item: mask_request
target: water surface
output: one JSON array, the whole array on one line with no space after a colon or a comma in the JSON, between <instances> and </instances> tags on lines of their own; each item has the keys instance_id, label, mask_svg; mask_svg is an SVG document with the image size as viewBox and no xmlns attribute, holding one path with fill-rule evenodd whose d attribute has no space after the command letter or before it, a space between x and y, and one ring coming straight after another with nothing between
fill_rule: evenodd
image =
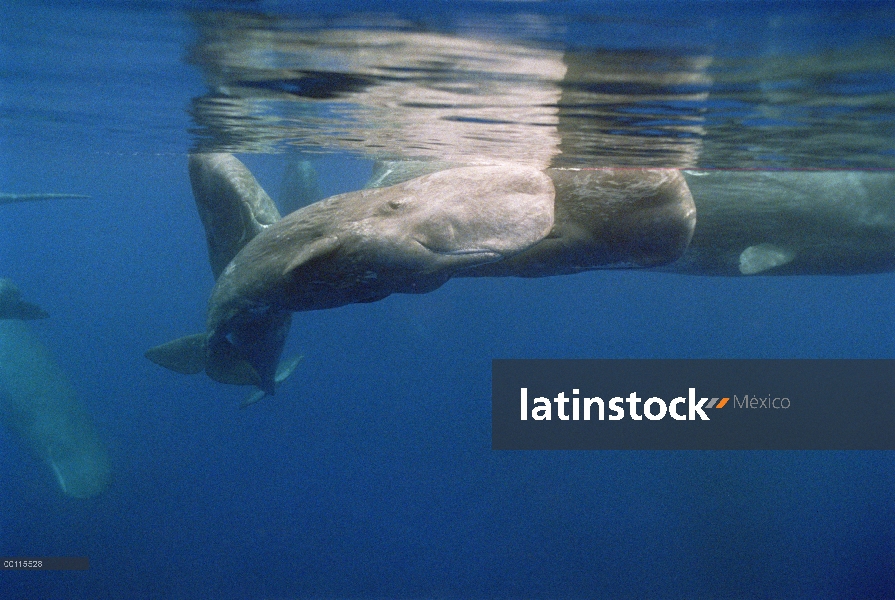
<instances>
[{"instance_id":1,"label":"water surface","mask_svg":"<svg viewBox=\"0 0 895 600\"><path fill-rule=\"evenodd\" d=\"M511 453L490 451L490 362L492 358L762 357L893 358L895 277L891 276L709 278L623 270L544 279L455 280L433 293L298 315L287 351L306 358L276 397L239 411L246 391L163 371L141 356L147 347L201 329L212 279L186 173L186 156L192 149L236 151L274 198L278 196L287 159L310 158L325 196L362 187L377 157L411 157L473 162L511 159L546 166L670 166L700 169L892 169L895 134L895 17L888 3L611 3L607 2L301 3L25 2L8 8L0 25L0 191L89 193L91 199L2 206L1 272L52 315L30 327L50 348L91 413L112 457L113 482L103 495L88 501L64 498L51 473L4 430L0 434L0 555L89 555L92 569L82 573L3 573L2 587L13 597L627 597L889 598L895 596L895 460L890 452L689 452Z\"/></svg>"}]
</instances>

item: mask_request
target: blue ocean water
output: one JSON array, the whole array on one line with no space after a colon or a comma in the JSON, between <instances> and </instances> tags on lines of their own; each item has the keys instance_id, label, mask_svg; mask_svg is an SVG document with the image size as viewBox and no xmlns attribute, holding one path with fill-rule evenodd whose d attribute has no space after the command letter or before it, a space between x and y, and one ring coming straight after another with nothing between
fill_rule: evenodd
<instances>
[{"instance_id":1,"label":"blue ocean water","mask_svg":"<svg viewBox=\"0 0 895 600\"><path fill-rule=\"evenodd\" d=\"M723 278L615 270L539 279L458 279L431 293L296 315L286 354L303 353L304 361L273 398L239 411L246 390L162 370L142 357L148 347L202 328L212 277L186 171L186 154L213 126L196 120L194 100L210 93L199 66L188 58L198 39L192 6L163 3L33 3L16 5L3 20L1 192L81 192L91 199L5 205L0 212L2 272L52 316L31 325L68 374L112 456L113 482L100 497L78 501L61 495L49 469L0 429L0 556L89 556L92 568L83 572L0 572L0 596L14 598L578 597L583 598L895 598L895 456L888 452L495 452L490 449L490 361L494 358L762 357L895 358L895 276ZM860 3L847 10L834 3L469 3L330 4L227 3L227 11L354 24L376 14L376 28L391 20L492 39L507 39L521 23L535 23L521 37L553 49L669 50L702 53L713 48L727 73L761 56L833 52L840 61L867 48L890 48L895 35L892 11L883 3ZM844 113L843 126L871 123L880 137L862 147L859 126L815 156L816 146L799 147L795 164L823 167L837 160L877 168L893 161L893 70L882 58L778 87L845 86L867 111L851 114L848 101L831 107L808 95L762 104L752 96L753 80L713 73L720 100L706 102L704 165L727 167L747 155L751 165L787 166L790 116L823 119ZM312 156L324 195L359 189L373 168L370 156L333 147ZM280 185L285 157L246 149L239 155L273 196ZM728 142L740 126L744 138L778 140L765 155ZM225 12L210 2L198 8Z\"/></svg>"}]
</instances>

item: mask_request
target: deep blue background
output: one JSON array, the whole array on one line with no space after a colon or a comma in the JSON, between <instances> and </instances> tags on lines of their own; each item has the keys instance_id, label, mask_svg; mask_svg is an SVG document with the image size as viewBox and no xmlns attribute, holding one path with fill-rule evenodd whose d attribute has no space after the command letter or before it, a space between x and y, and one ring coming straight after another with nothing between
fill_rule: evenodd
<instances>
[{"instance_id":1,"label":"deep blue background","mask_svg":"<svg viewBox=\"0 0 895 600\"><path fill-rule=\"evenodd\" d=\"M89 555L92 569L85 572L0 573L0 596L18 598L403 596L510 597L684 597L895 598L895 454L848 452L496 452L490 450L490 360L495 357L886 357L895 357L895 276L704 278L622 271L533 280L455 280L428 296L394 296L375 304L297 315L288 351L306 355L295 376L273 398L241 411L242 390L168 372L143 359L145 348L201 329L212 279L186 173L186 128L157 155L152 134L139 146L105 128L86 141L62 137L55 145L16 134L5 140L0 155L1 190L88 192L92 199L3 206L0 215L1 271L52 315L32 326L52 350L91 412L113 458L114 482L102 497L84 502L62 497L48 468L27 454L6 431L0 431L0 555ZM326 195L359 188L371 165L341 155L317 160ZM247 156L244 160L275 196L284 163L281 157ZM188 94L170 101L174 125L184 122ZM135 98L146 81L127 81Z\"/></svg>"},{"instance_id":2,"label":"deep blue background","mask_svg":"<svg viewBox=\"0 0 895 600\"><path fill-rule=\"evenodd\" d=\"M34 155L24 146L4 155L8 189L89 192L93 199L3 207L3 271L53 315L33 327L52 349L90 409L113 456L115 479L107 493L91 502L61 498L49 471L2 435L2 547L4 554L88 555L92 570L80 573L1 574L18 597L100 597L147 596L289 597L310 595L683 596L887 597L895 585L895 457L890 453L636 453L495 452L490 450L490 360L494 357L890 357L895 354L892 306L895 277L702 278L633 272L605 272L537 280L455 280L428 296L395 296L379 303L297 315L289 349L307 355L296 374L275 397L241 412L236 407L244 391L163 371L141 357L146 347L201 328L211 280L182 157L68 152ZM367 165L331 157L320 163L326 193L337 192L332 175L350 168L362 181ZM276 190L278 158L246 157L267 186Z\"/></svg>"}]
</instances>

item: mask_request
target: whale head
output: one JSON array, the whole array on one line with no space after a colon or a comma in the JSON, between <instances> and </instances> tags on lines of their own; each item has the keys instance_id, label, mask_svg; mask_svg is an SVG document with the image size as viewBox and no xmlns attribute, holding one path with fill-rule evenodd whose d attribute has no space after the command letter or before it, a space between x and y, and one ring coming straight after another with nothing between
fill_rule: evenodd
<instances>
[{"instance_id":1,"label":"whale head","mask_svg":"<svg viewBox=\"0 0 895 600\"><path fill-rule=\"evenodd\" d=\"M437 288L459 270L509 257L528 248L547 236L553 225L555 191L551 179L535 169L516 165L460 168L434 173L386 188L369 189L336 196L298 210L259 232L222 271L210 296L207 320L208 342L207 374L216 380L231 383L252 383L272 393L276 368L285 337L285 316L288 312L329 308L357 302L370 302L398 292L421 293Z\"/></svg>"},{"instance_id":2,"label":"whale head","mask_svg":"<svg viewBox=\"0 0 895 600\"><path fill-rule=\"evenodd\" d=\"M363 191L371 200L370 215L355 222L351 227L359 251L380 257L383 265L405 265L422 273L446 269L458 269L504 259L525 250L544 238L553 226L555 192L551 180L541 171L518 165L450 168L389 187Z\"/></svg>"}]
</instances>

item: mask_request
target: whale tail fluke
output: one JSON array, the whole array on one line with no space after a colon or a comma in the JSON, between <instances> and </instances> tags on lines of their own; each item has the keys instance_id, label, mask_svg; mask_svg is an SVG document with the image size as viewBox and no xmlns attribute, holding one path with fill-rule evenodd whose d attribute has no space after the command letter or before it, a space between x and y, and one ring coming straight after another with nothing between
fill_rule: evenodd
<instances>
[{"instance_id":1,"label":"whale tail fluke","mask_svg":"<svg viewBox=\"0 0 895 600\"><path fill-rule=\"evenodd\" d=\"M230 154L192 154L189 158L189 175L196 205L205 230L211 268L216 279L231 260L253 237L270 225L280 220L281 216L275 204L244 164Z\"/></svg>"},{"instance_id":2,"label":"whale tail fluke","mask_svg":"<svg viewBox=\"0 0 895 600\"><path fill-rule=\"evenodd\" d=\"M273 394L273 381L266 385L257 370L247 358L224 336L216 336L210 343L207 362L205 367L206 373L210 378L221 383L236 385L253 385L260 388L267 393Z\"/></svg>"},{"instance_id":3,"label":"whale tail fluke","mask_svg":"<svg viewBox=\"0 0 895 600\"><path fill-rule=\"evenodd\" d=\"M58 450L53 451L47 461L56 477L57 482L64 494L73 498L84 499L95 497L108 487L111 477L111 464L106 450L97 440L88 437L78 440L80 446L74 446L70 444L63 444L62 453Z\"/></svg>"},{"instance_id":4,"label":"whale tail fluke","mask_svg":"<svg viewBox=\"0 0 895 600\"><path fill-rule=\"evenodd\" d=\"M208 333L201 333L182 337L149 349L144 354L147 359L160 366L179 373L189 375L201 373L206 367L208 338Z\"/></svg>"},{"instance_id":5,"label":"whale tail fluke","mask_svg":"<svg viewBox=\"0 0 895 600\"><path fill-rule=\"evenodd\" d=\"M204 370L209 377L217 382L239 385L254 385L263 389L262 379L253 365L239 353L225 337L218 337L213 344L213 348L209 349L209 336L206 332L182 337L149 349L144 354L146 358L158 365L181 374L189 375L198 374Z\"/></svg>"},{"instance_id":6,"label":"whale tail fluke","mask_svg":"<svg viewBox=\"0 0 895 600\"><path fill-rule=\"evenodd\" d=\"M225 337L219 337L213 344L213 348L209 352L209 337L206 332L182 337L149 349L144 356L154 363L170 370L187 375L198 374L204 370L210 378L221 383L236 385L252 385L259 388L253 392L240 404L240 408L245 408L274 393L276 386L291 376L303 358L301 354L280 362L272 381L266 383L254 366L239 353Z\"/></svg>"}]
</instances>

